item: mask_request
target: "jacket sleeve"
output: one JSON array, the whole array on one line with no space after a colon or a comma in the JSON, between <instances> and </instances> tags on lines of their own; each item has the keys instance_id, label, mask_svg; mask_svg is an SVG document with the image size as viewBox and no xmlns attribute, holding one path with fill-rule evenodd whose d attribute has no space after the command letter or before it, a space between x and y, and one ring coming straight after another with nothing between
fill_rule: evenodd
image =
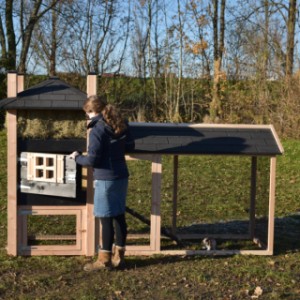
<instances>
[{"instance_id":1,"label":"jacket sleeve","mask_svg":"<svg viewBox=\"0 0 300 300\"><path fill-rule=\"evenodd\" d=\"M102 134L97 131L99 130L94 130L97 128L94 128L90 131L89 136L89 141L87 155L78 155L75 160L79 165L85 166L89 166L93 167L98 164L96 163L100 160L103 146L102 141Z\"/></svg>"}]
</instances>

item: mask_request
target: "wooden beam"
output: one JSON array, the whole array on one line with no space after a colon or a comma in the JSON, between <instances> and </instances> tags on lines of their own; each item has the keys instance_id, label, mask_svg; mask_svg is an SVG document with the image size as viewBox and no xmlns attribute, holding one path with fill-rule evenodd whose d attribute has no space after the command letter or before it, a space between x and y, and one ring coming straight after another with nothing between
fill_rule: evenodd
<instances>
[{"instance_id":1,"label":"wooden beam","mask_svg":"<svg viewBox=\"0 0 300 300\"><path fill-rule=\"evenodd\" d=\"M93 214L94 202L93 198L94 196L93 177L93 173L92 168L87 168L87 198L86 200L87 212L86 218L87 216L86 224L87 222L86 247L86 256L94 256L96 249L96 238L95 236L96 232L95 219ZM87 77L87 96L97 95L97 74L89 74ZM87 149L88 147L88 138L87 140ZM87 134L88 137L88 131Z\"/></svg>"},{"instance_id":2,"label":"wooden beam","mask_svg":"<svg viewBox=\"0 0 300 300\"><path fill-rule=\"evenodd\" d=\"M7 111L6 117L7 135L7 235L7 254L16 256L18 252L18 233L21 233L18 229L17 202L17 110ZM23 91L24 85L22 79L18 77L17 72L14 71L7 74L7 97L12 98L17 97L17 93Z\"/></svg>"},{"instance_id":3,"label":"wooden beam","mask_svg":"<svg viewBox=\"0 0 300 300\"><path fill-rule=\"evenodd\" d=\"M260 256L273 255L267 250L213 250L209 251L205 250L169 250L155 251L144 249L141 247L131 248L131 247L127 250L126 251L126 255L141 256L160 255L164 255L173 256L171 255L180 256L191 256L195 255L214 256L220 256L241 255L262 255Z\"/></svg>"},{"instance_id":4,"label":"wooden beam","mask_svg":"<svg viewBox=\"0 0 300 300\"><path fill-rule=\"evenodd\" d=\"M270 160L270 173L269 194L269 207L268 228L268 241L267 250L272 254L273 254L274 240L274 228L275 208L275 191L276 171L276 157L271 157Z\"/></svg>"},{"instance_id":5,"label":"wooden beam","mask_svg":"<svg viewBox=\"0 0 300 300\"><path fill-rule=\"evenodd\" d=\"M23 91L24 89L24 76L25 78L24 74L18 74L17 79L17 93L19 93Z\"/></svg>"},{"instance_id":6,"label":"wooden beam","mask_svg":"<svg viewBox=\"0 0 300 300\"><path fill-rule=\"evenodd\" d=\"M172 232L175 236L176 235L177 221L177 211L178 185L178 155L174 155L173 158L173 199L172 218Z\"/></svg>"},{"instance_id":7,"label":"wooden beam","mask_svg":"<svg viewBox=\"0 0 300 300\"><path fill-rule=\"evenodd\" d=\"M89 73L87 77L87 97L94 95L97 95L97 74L93 73Z\"/></svg>"},{"instance_id":8,"label":"wooden beam","mask_svg":"<svg viewBox=\"0 0 300 300\"><path fill-rule=\"evenodd\" d=\"M51 241L68 240L76 240L76 235L46 235L38 234L35 234L28 236L28 240L37 240L35 241L44 240Z\"/></svg>"},{"instance_id":9,"label":"wooden beam","mask_svg":"<svg viewBox=\"0 0 300 300\"><path fill-rule=\"evenodd\" d=\"M250 219L249 232L252 239L254 237L255 223L255 219L256 199L256 191L257 171L257 157L252 157L251 160L251 176L250 195Z\"/></svg>"},{"instance_id":10,"label":"wooden beam","mask_svg":"<svg viewBox=\"0 0 300 300\"><path fill-rule=\"evenodd\" d=\"M151 212L151 217L150 240L150 248L153 250L158 251L160 250L161 234L161 214L160 210L161 200L161 180L162 170L161 155L153 155L152 170L152 189Z\"/></svg>"},{"instance_id":11,"label":"wooden beam","mask_svg":"<svg viewBox=\"0 0 300 300\"><path fill-rule=\"evenodd\" d=\"M7 111L6 119L7 125L7 253L16 257L17 253L18 230L17 213L17 111Z\"/></svg>"},{"instance_id":12,"label":"wooden beam","mask_svg":"<svg viewBox=\"0 0 300 300\"><path fill-rule=\"evenodd\" d=\"M7 73L7 96L8 98L12 98L17 96L18 89L18 85L17 72L13 71Z\"/></svg>"}]
</instances>

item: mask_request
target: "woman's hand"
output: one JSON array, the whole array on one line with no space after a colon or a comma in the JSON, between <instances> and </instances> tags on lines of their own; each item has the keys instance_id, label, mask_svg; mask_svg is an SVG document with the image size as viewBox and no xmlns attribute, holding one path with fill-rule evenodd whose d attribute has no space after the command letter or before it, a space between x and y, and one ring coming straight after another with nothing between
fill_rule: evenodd
<instances>
[{"instance_id":1,"label":"woman's hand","mask_svg":"<svg viewBox=\"0 0 300 300\"><path fill-rule=\"evenodd\" d=\"M70 160L71 159L74 159L75 160L78 155L79 155L81 154L77 151L75 151L69 155Z\"/></svg>"}]
</instances>

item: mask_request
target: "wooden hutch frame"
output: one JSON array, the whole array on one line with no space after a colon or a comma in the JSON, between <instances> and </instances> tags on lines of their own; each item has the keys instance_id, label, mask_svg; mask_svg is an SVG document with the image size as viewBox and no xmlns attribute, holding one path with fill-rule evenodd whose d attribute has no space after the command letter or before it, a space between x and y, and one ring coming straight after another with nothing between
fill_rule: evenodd
<instances>
[{"instance_id":1,"label":"wooden hutch frame","mask_svg":"<svg viewBox=\"0 0 300 300\"><path fill-rule=\"evenodd\" d=\"M93 182L91 168L87 172L87 192L86 205L72 206L18 206L17 195L18 186L17 177L18 158L17 147L17 109L7 109L7 193L7 253L14 256L19 255L81 255L92 256L96 253L97 244L101 237L93 215ZM225 125L203 124L185 125L195 129L207 128L218 129L223 128L238 129L269 129L279 150L274 154L266 154L270 159L268 224L267 245L265 249L255 250L216 250L212 251L200 250L161 250L161 214L160 210L161 200L162 168L162 156L164 152L143 153L138 151L127 156L128 160L144 159L151 162L152 181L150 231L150 245L127 246L126 255L150 255L154 254L173 255L229 255L236 254L273 255L274 246L275 189L276 165L276 155L283 154L283 149L272 125ZM76 243L72 245L61 245L49 246L41 245L33 246L27 244L27 218L30 215L74 215L76 219ZM254 239L256 183L257 155L251 155L251 170L250 211L249 215L250 219L249 235L240 237ZM7 74L7 98L16 98L18 94L24 90L24 75L18 75L15 71ZM166 153L173 156L173 231L176 235L177 192L178 188L178 156L182 153ZM87 96L97 94L97 75L91 73L87 78ZM187 238L201 238L201 235L194 235ZM148 126L155 126L154 123ZM138 127L139 123L134 125Z\"/></svg>"}]
</instances>

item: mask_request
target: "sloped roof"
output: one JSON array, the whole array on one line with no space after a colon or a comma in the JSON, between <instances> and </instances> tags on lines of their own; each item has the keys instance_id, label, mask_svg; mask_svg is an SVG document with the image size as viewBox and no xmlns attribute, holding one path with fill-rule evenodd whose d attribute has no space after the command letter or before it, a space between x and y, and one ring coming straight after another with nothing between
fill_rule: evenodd
<instances>
[{"instance_id":1,"label":"sloped roof","mask_svg":"<svg viewBox=\"0 0 300 300\"><path fill-rule=\"evenodd\" d=\"M136 144L135 153L150 153L173 154L196 154L229 155L271 156L283 154L283 148L272 125L242 125L208 124L169 124L159 123L131 123L131 129Z\"/></svg>"},{"instance_id":2,"label":"sloped roof","mask_svg":"<svg viewBox=\"0 0 300 300\"><path fill-rule=\"evenodd\" d=\"M136 144L135 150L128 154L132 155L139 154L155 154L178 155L190 154L199 155L235 155L258 156L274 156L283 154L283 148L272 125L238 125L204 124L189 124L183 123L179 124L163 123L133 123L130 123L130 129ZM82 152L86 150L86 139L71 139L49 140L29 139L23 140L19 139L18 143L20 151L39 152L61 152L70 153L76 149Z\"/></svg>"},{"instance_id":3,"label":"sloped roof","mask_svg":"<svg viewBox=\"0 0 300 300\"><path fill-rule=\"evenodd\" d=\"M63 110L63 109L74 110L82 109L82 106L87 96L87 94L78 89L75 88L63 81L56 77L52 77L32 87L17 94L17 97L9 98L0 101L0 108L7 110L12 109L23 109L27 110L32 109L40 109Z\"/></svg>"},{"instance_id":4,"label":"sloped roof","mask_svg":"<svg viewBox=\"0 0 300 300\"><path fill-rule=\"evenodd\" d=\"M184 154L208 154L249 155L257 156L260 155L279 155L283 153L283 149L272 125L244 125L204 124L190 124L158 123L130 123L136 146L134 153ZM65 109L72 110L81 110L87 94L75 88L56 77L53 77L20 93L14 98L8 98L0 101L0 108L7 109L42 109L61 110ZM59 147L62 147L63 141L59 140ZM42 146L37 147L42 151Z\"/></svg>"}]
</instances>

